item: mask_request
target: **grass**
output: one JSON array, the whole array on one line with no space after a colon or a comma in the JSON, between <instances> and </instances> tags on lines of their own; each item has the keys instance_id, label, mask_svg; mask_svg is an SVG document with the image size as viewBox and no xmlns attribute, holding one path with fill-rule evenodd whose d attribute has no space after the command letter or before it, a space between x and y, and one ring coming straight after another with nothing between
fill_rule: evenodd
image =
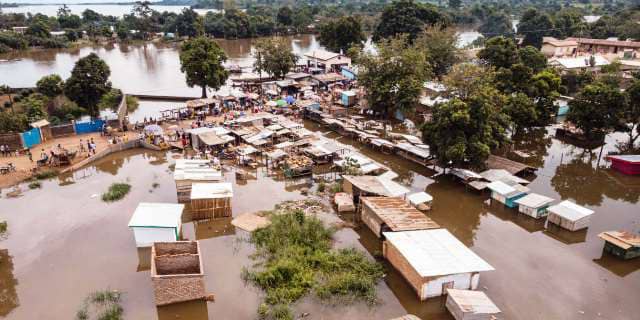
<instances>
[{"instance_id":1,"label":"grass","mask_svg":"<svg viewBox=\"0 0 640 320\"><path fill-rule=\"evenodd\" d=\"M89 294L85 299L80 309L76 313L76 320L87 320L91 319L104 320L119 320L123 319L123 309L120 304L122 296L121 292L109 290L102 290Z\"/></svg>"},{"instance_id":2,"label":"grass","mask_svg":"<svg viewBox=\"0 0 640 320\"><path fill-rule=\"evenodd\" d=\"M114 183L109 187L108 191L102 194L102 200L105 202L110 202L117 201L122 199L129 193L131 189L131 185L124 183Z\"/></svg>"},{"instance_id":3,"label":"grass","mask_svg":"<svg viewBox=\"0 0 640 320\"><path fill-rule=\"evenodd\" d=\"M42 187L41 182L37 181L34 181L32 182L27 186L31 189L37 189Z\"/></svg>"},{"instance_id":4,"label":"grass","mask_svg":"<svg viewBox=\"0 0 640 320\"><path fill-rule=\"evenodd\" d=\"M326 184L324 182L320 182L318 185L317 191L320 192L324 192L326 188Z\"/></svg>"},{"instance_id":5,"label":"grass","mask_svg":"<svg viewBox=\"0 0 640 320\"><path fill-rule=\"evenodd\" d=\"M291 210L287 212L271 215L271 226L253 231L250 240L256 247L257 252L253 257L258 262L251 269L245 268L242 273L243 279L250 282L264 290L266 294L264 302L259 308L258 313L261 319L293 320L290 305L306 295L313 294L324 301L331 300L347 303L357 300L375 303L376 297L376 285L384 275L383 266L371 260L361 251L354 249L332 250L332 239L335 229L326 227L318 218L306 216L301 210Z\"/></svg>"},{"instance_id":6,"label":"grass","mask_svg":"<svg viewBox=\"0 0 640 320\"><path fill-rule=\"evenodd\" d=\"M338 193L343 191L342 186L343 185L339 182L334 182L330 187L330 192L333 194Z\"/></svg>"},{"instance_id":7,"label":"grass","mask_svg":"<svg viewBox=\"0 0 640 320\"><path fill-rule=\"evenodd\" d=\"M55 170L44 170L36 173L33 177L38 180L43 180L52 178L58 176L59 172Z\"/></svg>"}]
</instances>

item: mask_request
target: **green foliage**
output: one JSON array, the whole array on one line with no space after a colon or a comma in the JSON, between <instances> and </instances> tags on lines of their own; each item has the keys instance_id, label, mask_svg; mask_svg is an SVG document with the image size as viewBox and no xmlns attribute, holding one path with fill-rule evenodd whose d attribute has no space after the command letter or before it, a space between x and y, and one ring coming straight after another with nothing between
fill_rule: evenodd
<instances>
[{"instance_id":1,"label":"green foliage","mask_svg":"<svg viewBox=\"0 0 640 320\"><path fill-rule=\"evenodd\" d=\"M521 63L526 66L532 69L533 72L536 73L541 71L547 67L547 60L545 56L537 48L530 46L526 46L518 50L518 55Z\"/></svg>"},{"instance_id":2,"label":"green foliage","mask_svg":"<svg viewBox=\"0 0 640 320\"><path fill-rule=\"evenodd\" d=\"M227 60L226 54L215 41L203 37L199 37L187 41L182 45L180 53L181 70L186 76L187 86L192 87L196 85L202 87L202 97L206 97L206 86L212 87L215 90L219 89L225 82L230 74L224 68L222 64Z\"/></svg>"},{"instance_id":3,"label":"green foliage","mask_svg":"<svg viewBox=\"0 0 640 320\"><path fill-rule=\"evenodd\" d=\"M118 107L120 103L122 98L122 94L121 90L113 88L112 89L104 94L101 98L99 103L98 104L99 109L102 110L110 109L114 110Z\"/></svg>"},{"instance_id":4,"label":"green foliage","mask_svg":"<svg viewBox=\"0 0 640 320\"><path fill-rule=\"evenodd\" d=\"M432 5L419 3L412 0L398 0L387 5L382 12L379 22L375 29L373 36L373 40L377 42L382 39L387 38L394 37L398 35L405 34L409 35L409 41L413 41L424 29L424 27L430 25L443 24L447 23L445 16L439 12L437 8Z\"/></svg>"},{"instance_id":5,"label":"green foliage","mask_svg":"<svg viewBox=\"0 0 640 320\"><path fill-rule=\"evenodd\" d=\"M89 54L89 55L78 60L65 84L64 91L65 95L80 106L87 109L91 115L96 116L99 112L98 104L101 97L111 89L111 82L108 80L110 75L110 70L107 64L94 53Z\"/></svg>"},{"instance_id":6,"label":"green foliage","mask_svg":"<svg viewBox=\"0 0 640 320\"><path fill-rule=\"evenodd\" d=\"M0 133L15 132L23 132L27 130L29 126L29 121L24 113L15 113L8 111L0 112Z\"/></svg>"},{"instance_id":7,"label":"green foliage","mask_svg":"<svg viewBox=\"0 0 640 320\"><path fill-rule=\"evenodd\" d=\"M625 92L628 97L628 103L625 108L621 118L620 125L625 132L629 135L629 145L632 149L635 142L640 136L640 80L635 80L632 84Z\"/></svg>"},{"instance_id":8,"label":"green foliage","mask_svg":"<svg viewBox=\"0 0 640 320\"><path fill-rule=\"evenodd\" d=\"M12 49L19 50L23 50L27 48L29 44L25 37L17 33L13 32L5 31L7 32L0 32L0 44Z\"/></svg>"},{"instance_id":9,"label":"green foliage","mask_svg":"<svg viewBox=\"0 0 640 320\"><path fill-rule=\"evenodd\" d=\"M360 20L357 17L349 16L333 20L331 20L321 26L319 38L320 43L326 47L331 51L338 52L345 52L353 46L361 47L366 38L363 33Z\"/></svg>"},{"instance_id":10,"label":"green foliage","mask_svg":"<svg viewBox=\"0 0 640 320\"><path fill-rule=\"evenodd\" d=\"M30 188L28 189L37 189L42 187L41 182L37 181L32 181L34 182L29 183L28 187Z\"/></svg>"},{"instance_id":11,"label":"green foliage","mask_svg":"<svg viewBox=\"0 0 640 320\"><path fill-rule=\"evenodd\" d=\"M490 38L498 36L513 37L514 33L512 20L505 12L501 11L494 11L490 13L490 14L479 27L478 30L485 38Z\"/></svg>"},{"instance_id":12,"label":"green foliage","mask_svg":"<svg viewBox=\"0 0 640 320\"><path fill-rule=\"evenodd\" d=\"M519 62L518 49L513 39L500 36L488 39L485 43L485 47L478 53L478 57L487 64L497 68L509 68L514 64Z\"/></svg>"},{"instance_id":13,"label":"green foliage","mask_svg":"<svg viewBox=\"0 0 640 320\"><path fill-rule=\"evenodd\" d=\"M177 17L175 23L176 28L178 35L181 36L196 37L202 35L204 31L203 19L199 16L197 12L189 8L185 8Z\"/></svg>"},{"instance_id":14,"label":"green foliage","mask_svg":"<svg viewBox=\"0 0 640 320\"><path fill-rule=\"evenodd\" d=\"M8 230L8 223L6 221L2 221L1 223L0 221L0 237L6 235L6 233Z\"/></svg>"},{"instance_id":15,"label":"green foliage","mask_svg":"<svg viewBox=\"0 0 640 320\"><path fill-rule=\"evenodd\" d=\"M554 25L550 16L535 9L528 9L522 16L518 25L518 33L523 34L523 45L531 45L539 49L542 45L542 38L545 36L551 36L554 32Z\"/></svg>"},{"instance_id":16,"label":"green foliage","mask_svg":"<svg viewBox=\"0 0 640 320\"><path fill-rule=\"evenodd\" d=\"M510 118L514 125L514 132L518 132L522 129L536 126L538 123L538 114L535 103L526 95L520 92L508 97L508 103L505 108L505 112Z\"/></svg>"},{"instance_id":17,"label":"green foliage","mask_svg":"<svg viewBox=\"0 0 640 320\"><path fill-rule=\"evenodd\" d=\"M63 90L64 83L59 75L55 74L51 74L43 77L36 83L37 91L46 96L50 97L54 97L61 94Z\"/></svg>"},{"instance_id":18,"label":"green foliage","mask_svg":"<svg viewBox=\"0 0 640 320\"><path fill-rule=\"evenodd\" d=\"M36 37L43 38L48 38L52 35L50 35L50 31L51 31L48 25L43 21L38 19L33 21L26 31L25 34Z\"/></svg>"},{"instance_id":19,"label":"green foliage","mask_svg":"<svg viewBox=\"0 0 640 320\"><path fill-rule=\"evenodd\" d=\"M95 292L86 297L81 307L76 313L75 320L86 320L90 319L103 320L120 320L124 319L124 310L121 305L122 294L118 291L104 290Z\"/></svg>"},{"instance_id":20,"label":"green foliage","mask_svg":"<svg viewBox=\"0 0 640 320\"><path fill-rule=\"evenodd\" d=\"M363 53L358 57L357 62L359 68L359 84L366 88L367 101L372 109L382 113L385 118L393 116L398 109L404 112L412 112L415 108L423 89L423 83L430 77L430 67L427 63L425 53L416 46L409 46L407 36L401 36L391 39L382 40L377 44L378 50L377 54Z\"/></svg>"},{"instance_id":21,"label":"green foliage","mask_svg":"<svg viewBox=\"0 0 640 320\"><path fill-rule=\"evenodd\" d=\"M282 39L261 39L256 43L254 56L256 57L256 61L254 63L254 68L259 72L264 71L272 77L279 79L283 78L287 73L295 67L298 57L292 52L288 43Z\"/></svg>"},{"instance_id":22,"label":"green foliage","mask_svg":"<svg viewBox=\"0 0 640 320\"><path fill-rule=\"evenodd\" d=\"M274 213L271 218L272 222L268 227L256 230L252 233L250 241L256 246L259 262L253 270L243 269L243 278L266 291L265 304L261 305L258 312L261 319L293 319L288 306L312 291L323 300L338 298L344 301L361 300L374 304L376 295L376 286L384 274L381 266L368 258L360 251L353 249L331 250L331 239L335 230L326 228L320 220L314 217L308 217L300 210Z\"/></svg>"},{"instance_id":23,"label":"green foliage","mask_svg":"<svg viewBox=\"0 0 640 320\"><path fill-rule=\"evenodd\" d=\"M277 15L277 22L285 26L289 26L292 25L293 21L292 16L293 16L293 12L291 8L287 6L283 6L278 10Z\"/></svg>"},{"instance_id":24,"label":"green foliage","mask_svg":"<svg viewBox=\"0 0 640 320\"><path fill-rule=\"evenodd\" d=\"M112 183L107 192L103 193L101 198L105 202L110 202L117 201L122 199L129 193L131 189L131 185L124 183Z\"/></svg>"},{"instance_id":25,"label":"green foliage","mask_svg":"<svg viewBox=\"0 0 640 320\"><path fill-rule=\"evenodd\" d=\"M38 93L34 93L21 100L17 105L23 111L26 116L28 121L32 122L48 118L48 115L46 111L46 106L48 102L48 98L43 95Z\"/></svg>"},{"instance_id":26,"label":"green foliage","mask_svg":"<svg viewBox=\"0 0 640 320\"><path fill-rule=\"evenodd\" d=\"M44 180L52 178L58 176L59 172L55 170L44 170L36 173L33 177L38 180Z\"/></svg>"},{"instance_id":27,"label":"green foliage","mask_svg":"<svg viewBox=\"0 0 640 320\"><path fill-rule=\"evenodd\" d=\"M443 28L439 25L434 27L427 27L424 33L419 36L415 42L417 47L425 51L426 59L430 63L431 70L436 77L440 78L450 70L451 66L459 61L459 50L457 46L458 39L455 30L451 28Z\"/></svg>"},{"instance_id":28,"label":"green foliage","mask_svg":"<svg viewBox=\"0 0 640 320\"><path fill-rule=\"evenodd\" d=\"M317 190L319 192L324 192L326 188L326 184L324 182L320 182L318 185Z\"/></svg>"},{"instance_id":29,"label":"green foliage","mask_svg":"<svg viewBox=\"0 0 640 320\"><path fill-rule=\"evenodd\" d=\"M598 139L614 128L617 124L628 103L627 98L618 88L614 88L600 83L596 83L588 85L577 95L575 99L569 102L570 109L567 115L567 119L575 124L577 128L581 129L583 133L587 138L594 139Z\"/></svg>"}]
</instances>

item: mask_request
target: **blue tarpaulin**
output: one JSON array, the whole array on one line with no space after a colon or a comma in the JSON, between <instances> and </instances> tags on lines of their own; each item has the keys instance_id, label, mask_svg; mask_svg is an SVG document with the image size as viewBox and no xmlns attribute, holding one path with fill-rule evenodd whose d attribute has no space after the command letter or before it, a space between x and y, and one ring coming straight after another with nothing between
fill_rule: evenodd
<instances>
[{"instance_id":1,"label":"blue tarpaulin","mask_svg":"<svg viewBox=\"0 0 640 320\"><path fill-rule=\"evenodd\" d=\"M102 130L102 126L105 124L105 120L96 119L98 120L93 120L80 122L76 122L75 124L75 128L76 134L79 134L95 132L99 132Z\"/></svg>"},{"instance_id":2,"label":"blue tarpaulin","mask_svg":"<svg viewBox=\"0 0 640 320\"><path fill-rule=\"evenodd\" d=\"M41 143L41 136L40 129L38 128L34 128L30 130L22 133L21 132L21 136L24 144L24 147L29 148L30 148Z\"/></svg>"}]
</instances>

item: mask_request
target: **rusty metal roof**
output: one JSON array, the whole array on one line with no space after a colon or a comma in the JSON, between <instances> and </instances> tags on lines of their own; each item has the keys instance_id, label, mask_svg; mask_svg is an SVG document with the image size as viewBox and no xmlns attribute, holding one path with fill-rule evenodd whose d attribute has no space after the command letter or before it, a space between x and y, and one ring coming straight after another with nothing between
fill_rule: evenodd
<instances>
[{"instance_id":1,"label":"rusty metal roof","mask_svg":"<svg viewBox=\"0 0 640 320\"><path fill-rule=\"evenodd\" d=\"M407 203L404 199L391 197L361 197L363 204L370 208L392 231L403 231L416 230L437 229L441 227L438 224L421 212Z\"/></svg>"},{"instance_id":2,"label":"rusty metal roof","mask_svg":"<svg viewBox=\"0 0 640 320\"><path fill-rule=\"evenodd\" d=\"M598 237L619 247L626 250L632 247L640 247L640 235L636 235L625 231L606 231L599 234Z\"/></svg>"}]
</instances>

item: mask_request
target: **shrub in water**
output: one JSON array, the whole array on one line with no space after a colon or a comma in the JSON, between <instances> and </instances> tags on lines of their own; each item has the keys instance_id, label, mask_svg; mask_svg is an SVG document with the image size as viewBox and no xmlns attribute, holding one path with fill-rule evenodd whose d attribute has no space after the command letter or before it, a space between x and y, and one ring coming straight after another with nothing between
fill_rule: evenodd
<instances>
[{"instance_id":1,"label":"shrub in water","mask_svg":"<svg viewBox=\"0 0 640 320\"><path fill-rule=\"evenodd\" d=\"M109 188L107 192L102 194L102 200L106 202L110 202L119 200L125 197L130 191L131 187L129 184L123 183L113 183Z\"/></svg>"},{"instance_id":2,"label":"shrub in water","mask_svg":"<svg viewBox=\"0 0 640 320\"><path fill-rule=\"evenodd\" d=\"M58 175L58 171L54 170L43 170L45 171L40 171L35 174L34 177L39 180L43 180L55 177Z\"/></svg>"},{"instance_id":3,"label":"shrub in water","mask_svg":"<svg viewBox=\"0 0 640 320\"><path fill-rule=\"evenodd\" d=\"M34 189L41 188L41 183L38 181L33 181L35 182L31 182L28 186L30 189Z\"/></svg>"},{"instance_id":4,"label":"shrub in water","mask_svg":"<svg viewBox=\"0 0 640 320\"><path fill-rule=\"evenodd\" d=\"M120 303L122 294L118 291L104 290L95 292L86 297L80 309L76 313L76 320L86 320L90 319L109 320L119 320L123 319L123 309Z\"/></svg>"}]
</instances>

